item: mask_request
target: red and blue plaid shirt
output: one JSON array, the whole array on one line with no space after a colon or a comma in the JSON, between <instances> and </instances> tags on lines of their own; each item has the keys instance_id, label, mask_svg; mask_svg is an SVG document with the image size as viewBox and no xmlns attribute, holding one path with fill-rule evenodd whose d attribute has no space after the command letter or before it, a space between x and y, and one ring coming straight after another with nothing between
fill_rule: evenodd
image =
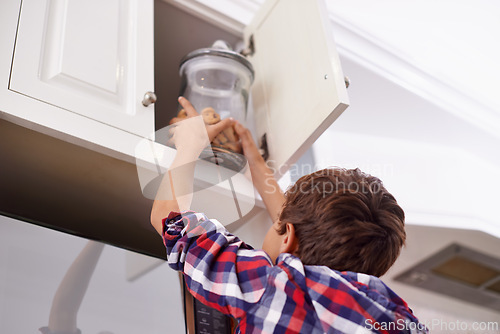
<instances>
[{"instance_id":1,"label":"red and blue plaid shirt","mask_svg":"<svg viewBox=\"0 0 500 334\"><path fill-rule=\"evenodd\" d=\"M392 291L378 278L364 274L349 272L339 272L324 266L305 265L295 256L284 253L280 255L274 266L265 251L255 250L227 231L222 224L215 220L210 220L202 213L187 212L181 215L172 212L164 221L163 232L170 267L183 272L187 287L194 296L203 303L237 319L242 333L415 333L424 333L428 331L419 323L405 302Z\"/></svg>"}]
</instances>

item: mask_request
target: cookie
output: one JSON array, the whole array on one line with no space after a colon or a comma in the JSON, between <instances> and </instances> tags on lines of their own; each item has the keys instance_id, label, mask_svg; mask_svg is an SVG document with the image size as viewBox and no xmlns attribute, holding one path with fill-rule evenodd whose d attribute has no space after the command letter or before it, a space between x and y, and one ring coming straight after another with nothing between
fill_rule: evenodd
<instances>
[{"instance_id":1,"label":"cookie","mask_svg":"<svg viewBox=\"0 0 500 334\"><path fill-rule=\"evenodd\" d=\"M201 111L201 114L205 123L205 124L212 125L218 123L221 119L220 120L220 115L217 113L216 113L214 109L210 107L207 107Z\"/></svg>"}]
</instances>

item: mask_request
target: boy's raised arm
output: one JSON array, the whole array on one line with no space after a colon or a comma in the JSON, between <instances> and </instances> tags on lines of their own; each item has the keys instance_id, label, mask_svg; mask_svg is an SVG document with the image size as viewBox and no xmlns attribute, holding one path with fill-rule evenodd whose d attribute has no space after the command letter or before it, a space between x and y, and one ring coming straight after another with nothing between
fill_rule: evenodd
<instances>
[{"instance_id":1,"label":"boy's raised arm","mask_svg":"<svg viewBox=\"0 0 500 334\"><path fill-rule=\"evenodd\" d=\"M261 196L268 212L271 217L273 222L277 220L281 211L283 204L285 200L284 195L275 178L273 173L260 154L249 130L238 122L236 122L234 127L236 132L240 137L244 154L248 161L254 185Z\"/></svg>"},{"instance_id":2,"label":"boy's raised arm","mask_svg":"<svg viewBox=\"0 0 500 334\"><path fill-rule=\"evenodd\" d=\"M175 124L170 130L172 135L171 139L177 150L175 157L172 164L163 178L154 201L151 213L151 224L161 236L162 230L162 222L172 211L179 212L189 210L192 201L194 172L197 159L204 148L209 145L215 136L220 132L233 124L233 119L225 119L215 124L206 126L202 118L187 99L179 96L179 102L186 111L188 118Z\"/></svg>"}]
</instances>

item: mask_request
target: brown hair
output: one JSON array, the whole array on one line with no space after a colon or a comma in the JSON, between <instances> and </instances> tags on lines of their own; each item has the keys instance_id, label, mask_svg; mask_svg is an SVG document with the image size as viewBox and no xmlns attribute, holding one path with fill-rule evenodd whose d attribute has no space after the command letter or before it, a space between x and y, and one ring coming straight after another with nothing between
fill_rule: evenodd
<instances>
[{"instance_id":1,"label":"brown hair","mask_svg":"<svg viewBox=\"0 0 500 334\"><path fill-rule=\"evenodd\" d=\"M280 222L278 233L285 234L287 222L293 224L298 241L297 255L304 264L323 265L339 271L351 271L380 276L387 272L397 258L405 241L406 235L404 228L404 212L395 199L385 188L380 179L362 172L358 169L329 168L302 177L285 192L285 202L279 218Z\"/></svg>"}]
</instances>

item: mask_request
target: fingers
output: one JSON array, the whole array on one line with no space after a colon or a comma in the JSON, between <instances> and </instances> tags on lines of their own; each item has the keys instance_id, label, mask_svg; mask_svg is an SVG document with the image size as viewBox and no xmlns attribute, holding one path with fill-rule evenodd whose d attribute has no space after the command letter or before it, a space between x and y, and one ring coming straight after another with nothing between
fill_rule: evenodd
<instances>
[{"instance_id":1,"label":"fingers","mask_svg":"<svg viewBox=\"0 0 500 334\"><path fill-rule=\"evenodd\" d=\"M210 140L214 139L217 134L230 127L234 124L234 120L231 118L226 118L215 124L209 126L208 129Z\"/></svg>"},{"instance_id":2,"label":"fingers","mask_svg":"<svg viewBox=\"0 0 500 334\"><path fill-rule=\"evenodd\" d=\"M185 119L186 118L183 118L175 117L171 119L169 123L169 125L172 125L176 123Z\"/></svg>"},{"instance_id":3,"label":"fingers","mask_svg":"<svg viewBox=\"0 0 500 334\"><path fill-rule=\"evenodd\" d=\"M249 130L240 123L237 120L234 125L234 128L236 133L240 138L243 141L241 142L245 142L252 141L253 143L253 138Z\"/></svg>"},{"instance_id":4,"label":"fingers","mask_svg":"<svg viewBox=\"0 0 500 334\"><path fill-rule=\"evenodd\" d=\"M188 117L198 116L198 114L196 110L190 102L185 98L181 96L181 97L178 98L178 102L179 102L186 112Z\"/></svg>"},{"instance_id":5,"label":"fingers","mask_svg":"<svg viewBox=\"0 0 500 334\"><path fill-rule=\"evenodd\" d=\"M250 164L259 163L264 161L259 151L251 133L248 129L238 122L235 122L234 128L236 133L241 139L241 145L243 149L244 154L248 160Z\"/></svg>"}]
</instances>

